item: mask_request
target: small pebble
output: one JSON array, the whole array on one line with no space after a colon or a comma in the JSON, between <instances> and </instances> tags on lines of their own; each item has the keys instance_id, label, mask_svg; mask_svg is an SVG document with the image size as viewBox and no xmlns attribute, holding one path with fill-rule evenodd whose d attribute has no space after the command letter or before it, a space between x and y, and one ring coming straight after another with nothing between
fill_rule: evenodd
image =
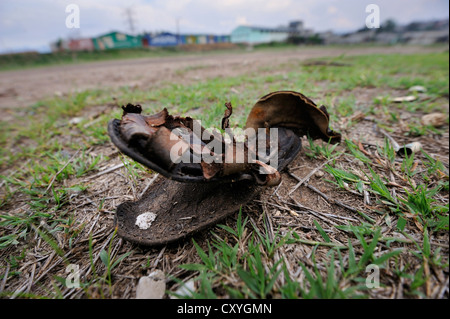
<instances>
[{"instance_id":1,"label":"small pebble","mask_svg":"<svg viewBox=\"0 0 450 319\"><path fill-rule=\"evenodd\" d=\"M316 171L318 172L314 172L316 173L314 174L316 178L322 178L324 176L324 172L320 170Z\"/></svg>"},{"instance_id":2,"label":"small pebble","mask_svg":"<svg viewBox=\"0 0 450 319\"><path fill-rule=\"evenodd\" d=\"M165 293L166 288L165 277L164 273L160 270L155 270L147 276L140 278L136 290L136 299L162 299Z\"/></svg>"},{"instance_id":3,"label":"small pebble","mask_svg":"<svg viewBox=\"0 0 450 319\"><path fill-rule=\"evenodd\" d=\"M436 112L437 113L432 113L424 115L421 119L421 121L424 126L428 126L430 125L434 127L439 127L445 125L446 121L446 116L445 114Z\"/></svg>"}]
</instances>

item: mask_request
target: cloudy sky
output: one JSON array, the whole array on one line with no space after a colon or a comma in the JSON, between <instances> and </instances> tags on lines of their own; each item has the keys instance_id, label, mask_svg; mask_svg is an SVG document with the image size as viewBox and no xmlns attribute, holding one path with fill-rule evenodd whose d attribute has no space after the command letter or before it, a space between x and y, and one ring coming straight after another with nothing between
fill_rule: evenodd
<instances>
[{"instance_id":1,"label":"cloudy sky","mask_svg":"<svg viewBox=\"0 0 450 319\"><path fill-rule=\"evenodd\" d=\"M125 10L130 7L136 32L149 31L166 31L175 32L178 24L181 33L199 33L228 34L237 26L243 24L274 27L284 25L293 20L303 20L306 27L318 31L332 30L336 32L352 31L364 27L367 14L365 10L367 5L373 3L379 5L381 21L391 18L401 24L413 21L425 21L435 19L448 18L449 0L271 0L95 0L0 0L0 52L6 52L32 49L42 51L49 50L49 43L59 38L76 37L91 37L114 30L129 31ZM68 29L65 22L68 15L65 7L70 4L76 4L80 11L80 29Z\"/></svg>"}]
</instances>

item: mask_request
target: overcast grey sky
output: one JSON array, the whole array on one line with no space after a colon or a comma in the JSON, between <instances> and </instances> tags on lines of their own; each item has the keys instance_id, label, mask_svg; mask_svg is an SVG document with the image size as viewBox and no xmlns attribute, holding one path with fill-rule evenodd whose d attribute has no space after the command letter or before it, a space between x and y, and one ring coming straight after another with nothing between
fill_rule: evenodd
<instances>
[{"instance_id":1,"label":"overcast grey sky","mask_svg":"<svg viewBox=\"0 0 450 319\"><path fill-rule=\"evenodd\" d=\"M49 49L49 43L57 39L77 36L88 37L96 36L114 30L128 32L125 13L126 8L131 7L135 23L136 31L165 31L176 32L177 19L181 33L198 33L229 34L236 26L244 24L273 27L286 24L293 20L303 20L306 27L318 31L332 30L336 32L352 31L364 27L367 14L364 10L368 4L374 3L380 7L381 22L391 17L401 24L417 21L448 18L449 0L271 0L92 0L0 0L0 52L34 49L44 51ZM68 4L76 4L80 9L80 29L68 29L64 23L68 14L64 10Z\"/></svg>"}]
</instances>

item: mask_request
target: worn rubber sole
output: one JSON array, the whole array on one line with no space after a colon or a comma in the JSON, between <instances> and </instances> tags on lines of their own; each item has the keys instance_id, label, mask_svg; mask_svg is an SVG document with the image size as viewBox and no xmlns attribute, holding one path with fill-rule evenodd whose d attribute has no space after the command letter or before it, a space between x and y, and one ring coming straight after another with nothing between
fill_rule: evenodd
<instances>
[{"instance_id":1,"label":"worn rubber sole","mask_svg":"<svg viewBox=\"0 0 450 319\"><path fill-rule=\"evenodd\" d=\"M172 243L183 239L211 226L215 225L226 217L238 212L240 208L249 202L263 189L252 180L222 180L214 182L196 183L187 183L176 181L177 177L162 170L147 159L135 149L131 149L122 142L119 135L111 134L111 128L117 133L116 122L110 121L110 132L111 138L118 148L127 155L144 165L160 173L164 176L158 179L143 195L140 199L134 202L130 201L120 204L117 208L115 218L115 225L118 230L118 235L124 239L133 243L146 246L158 246ZM295 157L301 149L301 139L289 129L279 128L279 149L278 170L283 170ZM157 216L147 229L141 229L136 223L138 216L147 213L152 213ZM116 138L121 142L117 144Z\"/></svg>"},{"instance_id":2,"label":"worn rubber sole","mask_svg":"<svg viewBox=\"0 0 450 319\"><path fill-rule=\"evenodd\" d=\"M257 195L260 187L249 181L243 181L225 184L189 184L166 179L162 177L136 202L124 202L117 207L115 218L115 223L118 229L118 235L126 240L140 245L155 246L169 244L182 239L219 222L228 216L236 212ZM152 213L157 216L148 229L142 229L136 225L138 216L145 213Z\"/></svg>"}]
</instances>

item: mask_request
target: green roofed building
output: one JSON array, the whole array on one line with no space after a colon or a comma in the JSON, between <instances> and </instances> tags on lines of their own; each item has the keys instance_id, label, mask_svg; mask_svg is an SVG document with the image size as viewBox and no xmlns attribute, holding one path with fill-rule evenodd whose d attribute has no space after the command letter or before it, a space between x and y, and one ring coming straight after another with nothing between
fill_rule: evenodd
<instances>
[{"instance_id":1,"label":"green roofed building","mask_svg":"<svg viewBox=\"0 0 450 319\"><path fill-rule=\"evenodd\" d=\"M231 32L231 43L241 43L256 44L274 42L281 42L286 41L290 34L291 30L287 28L274 28L251 26L239 26Z\"/></svg>"},{"instance_id":2,"label":"green roofed building","mask_svg":"<svg viewBox=\"0 0 450 319\"><path fill-rule=\"evenodd\" d=\"M313 30L304 28L303 22L299 20L291 21L287 26L273 27L266 27L243 25L236 27L231 33L231 43L238 43L257 44L275 42L284 42L291 38L302 38L307 39L315 36Z\"/></svg>"},{"instance_id":3,"label":"green roofed building","mask_svg":"<svg viewBox=\"0 0 450 319\"><path fill-rule=\"evenodd\" d=\"M95 49L100 50L110 49L114 49L135 48L142 47L141 37L137 36L134 36L119 32L112 32L97 37L92 39L94 44Z\"/></svg>"}]
</instances>

